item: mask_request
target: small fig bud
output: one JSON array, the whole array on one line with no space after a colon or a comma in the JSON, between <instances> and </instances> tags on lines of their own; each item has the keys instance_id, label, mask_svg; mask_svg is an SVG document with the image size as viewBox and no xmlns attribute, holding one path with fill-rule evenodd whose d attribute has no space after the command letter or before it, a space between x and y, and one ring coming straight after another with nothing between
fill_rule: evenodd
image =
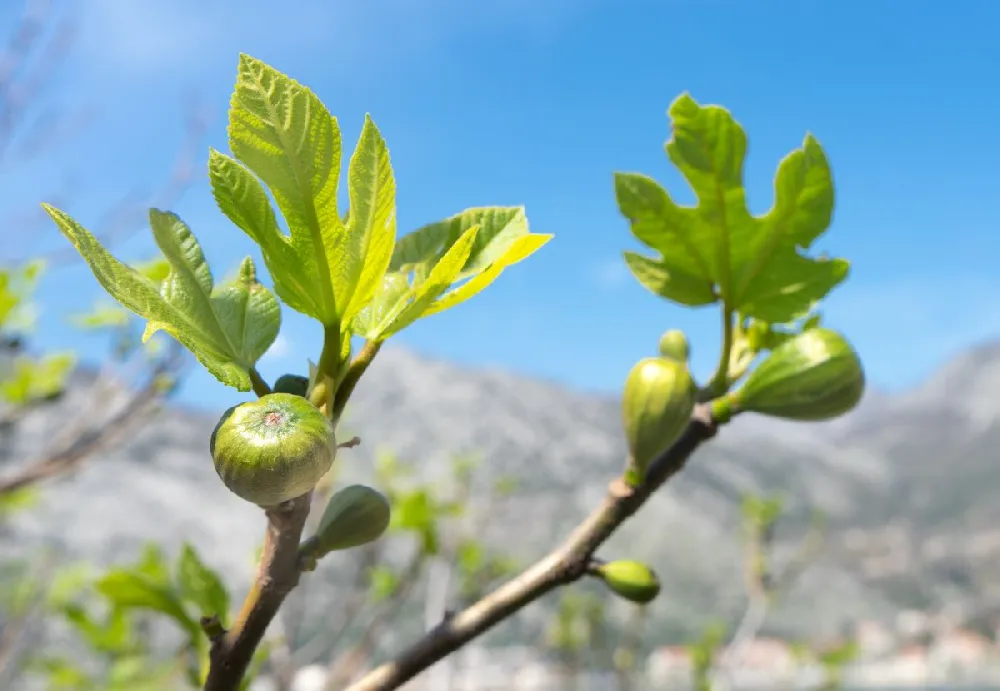
<instances>
[{"instance_id":1,"label":"small fig bud","mask_svg":"<svg viewBox=\"0 0 1000 691\"><path fill-rule=\"evenodd\" d=\"M306 376L291 374L284 374L275 381L273 388L273 393L288 393L304 397L308 394L309 380Z\"/></svg>"},{"instance_id":2,"label":"small fig bud","mask_svg":"<svg viewBox=\"0 0 1000 691\"><path fill-rule=\"evenodd\" d=\"M390 520L390 505L386 498L375 490L363 485L351 485L340 490L331 497L325 509L314 537L316 545L313 555L317 558L329 552L348 549L369 543L377 539L385 532Z\"/></svg>"},{"instance_id":3,"label":"small fig bud","mask_svg":"<svg viewBox=\"0 0 1000 691\"><path fill-rule=\"evenodd\" d=\"M750 350L756 353L764 349L767 345L768 339L771 333L771 329L768 323L758 320L753 320L750 324L746 331L746 337L748 346Z\"/></svg>"},{"instance_id":4,"label":"small fig bud","mask_svg":"<svg viewBox=\"0 0 1000 691\"><path fill-rule=\"evenodd\" d=\"M862 397L865 386L864 372L857 354L846 339L836 331L817 326L790 338L771 352L767 358L749 375L743 387L731 397L733 412L745 411L794 420L817 421L835 418L854 408Z\"/></svg>"},{"instance_id":5,"label":"small fig bud","mask_svg":"<svg viewBox=\"0 0 1000 691\"><path fill-rule=\"evenodd\" d=\"M689 360L689 345L688 340L684 332L676 329L672 329L665 332L661 337L659 343L659 351L662 357L685 363Z\"/></svg>"},{"instance_id":6,"label":"small fig bud","mask_svg":"<svg viewBox=\"0 0 1000 691\"><path fill-rule=\"evenodd\" d=\"M640 482L653 459L673 443L687 425L696 401L696 388L685 363L672 359L658 357L641 359L631 370L626 380L623 393L623 421L630 452L629 481L633 484Z\"/></svg>"},{"instance_id":7,"label":"small fig bud","mask_svg":"<svg viewBox=\"0 0 1000 691\"><path fill-rule=\"evenodd\" d=\"M656 598L660 591L661 586L655 573L646 565L636 561L620 560L603 564L597 568L597 574L606 585L615 593L625 599L638 604L645 604Z\"/></svg>"},{"instance_id":8,"label":"small fig bud","mask_svg":"<svg viewBox=\"0 0 1000 691\"><path fill-rule=\"evenodd\" d=\"M223 414L211 437L210 448L218 475L230 490L245 500L266 508L310 492L331 467L337 450L333 426L328 418L304 398L290 393L273 393L233 407Z\"/></svg>"}]
</instances>

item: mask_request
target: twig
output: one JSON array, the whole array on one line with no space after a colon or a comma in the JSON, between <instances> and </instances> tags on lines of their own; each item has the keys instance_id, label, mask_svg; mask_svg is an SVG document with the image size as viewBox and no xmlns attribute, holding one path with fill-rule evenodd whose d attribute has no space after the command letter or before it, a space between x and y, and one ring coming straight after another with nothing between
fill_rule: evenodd
<instances>
[{"instance_id":1,"label":"twig","mask_svg":"<svg viewBox=\"0 0 1000 691\"><path fill-rule=\"evenodd\" d=\"M36 616L43 607L46 593L42 592L33 594L32 601L22 614L4 622L0 630L0 683L11 669L11 664L18 659L18 648L23 643L32 624L37 624L40 618ZM51 578L56 566L55 560L50 557L45 560L41 568L41 573L33 575L34 582L43 582L51 585Z\"/></svg>"},{"instance_id":2,"label":"twig","mask_svg":"<svg viewBox=\"0 0 1000 691\"><path fill-rule=\"evenodd\" d=\"M734 313L729 304L724 302L722 311L723 321L723 341L720 353L719 363L710 381L703 389L698 392L698 402L705 402L717 397L726 391L729 381L729 373L731 354L734 343Z\"/></svg>"},{"instance_id":3,"label":"twig","mask_svg":"<svg viewBox=\"0 0 1000 691\"><path fill-rule=\"evenodd\" d=\"M306 494L265 512L268 524L257 576L232 627L221 636L215 631L210 650L210 667L204 689L208 691L233 691L238 689L249 664L269 625L286 597L298 583L300 575L298 554L301 535L310 510L311 494Z\"/></svg>"},{"instance_id":4,"label":"twig","mask_svg":"<svg viewBox=\"0 0 1000 691\"><path fill-rule=\"evenodd\" d=\"M0 496L19 490L43 480L72 472L82 461L101 450L108 448L145 417L162 395L158 381L159 377L175 369L181 357L180 348L173 348L170 354L155 368L146 385L132 396L114 415L89 434L81 431L73 435L73 439L60 450L43 456L29 463L17 472L0 480Z\"/></svg>"},{"instance_id":5,"label":"twig","mask_svg":"<svg viewBox=\"0 0 1000 691\"><path fill-rule=\"evenodd\" d=\"M150 194L134 190L126 194L102 214L101 218L94 226L94 234L105 248L110 249L128 240L130 236L146 226L146 211L149 207L170 208L184 195L194 180L192 161L195 157L210 123L210 119L203 106L192 100L183 141L175 158L172 170L167 180ZM43 260L47 267L54 269L77 264L81 258L75 248L70 247L32 254L30 258ZM39 209L35 209L29 218L17 218L15 225L20 227L48 221L47 216ZM65 195L58 195L49 200L63 206L70 200ZM9 260L15 263L26 261L25 256Z\"/></svg>"},{"instance_id":6,"label":"twig","mask_svg":"<svg viewBox=\"0 0 1000 691\"><path fill-rule=\"evenodd\" d=\"M470 606L450 617L394 659L376 668L350 687L347 691L384 691L397 688L446 656L545 594L560 586L573 582L585 575L587 565L599 547L632 515L648 500L652 493L681 469L694 451L717 432L708 405L702 404L697 407L687 428L680 438L653 462L643 483L633 490L620 480L613 481L606 499L574 531L562 545L518 576Z\"/></svg>"},{"instance_id":7,"label":"twig","mask_svg":"<svg viewBox=\"0 0 1000 691\"><path fill-rule=\"evenodd\" d=\"M360 352L350 364L346 374L337 389L334 401L333 420L339 420L355 387L381 348L381 342L375 341L366 341Z\"/></svg>"},{"instance_id":8,"label":"twig","mask_svg":"<svg viewBox=\"0 0 1000 691\"><path fill-rule=\"evenodd\" d=\"M355 564L354 571L350 579L349 594L334 619L340 623L332 633L322 632L315 635L298 650L294 654L294 658L298 664L310 664L324 649L331 648L335 649L367 602L367 593L365 587L365 580L370 568L376 564L381 554L382 543L374 542L362 547L360 558Z\"/></svg>"},{"instance_id":9,"label":"twig","mask_svg":"<svg viewBox=\"0 0 1000 691\"><path fill-rule=\"evenodd\" d=\"M254 393L259 397L263 397L270 394L272 392L270 387L257 370L256 368L250 368L249 375Z\"/></svg>"},{"instance_id":10,"label":"twig","mask_svg":"<svg viewBox=\"0 0 1000 691\"><path fill-rule=\"evenodd\" d=\"M340 656L330 665L329 674L325 686L325 691L334 691L351 680L370 657L378 645L379 637L386 625L393 620L395 616L406 602L426 562L425 554L419 550L406 566L400 579L400 586L387 603L377 612L363 632L360 641L345 654Z\"/></svg>"},{"instance_id":11,"label":"twig","mask_svg":"<svg viewBox=\"0 0 1000 691\"><path fill-rule=\"evenodd\" d=\"M755 526L749 529L744 570L745 585L748 598L747 608L721 662L713 687L717 691L727 691L733 683L733 675L743 658L747 647L757 638L767 618L771 606L777 594L787 591L798 580L822 545L822 533L815 525L811 528L794 557L776 575L769 566L765 553L769 551L773 542L775 524L771 523L765 527Z\"/></svg>"}]
</instances>

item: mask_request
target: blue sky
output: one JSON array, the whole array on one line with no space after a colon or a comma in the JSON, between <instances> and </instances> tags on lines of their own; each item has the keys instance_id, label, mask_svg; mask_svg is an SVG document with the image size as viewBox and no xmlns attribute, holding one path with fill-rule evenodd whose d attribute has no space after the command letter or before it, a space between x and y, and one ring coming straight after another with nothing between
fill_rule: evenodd
<instances>
[{"instance_id":1,"label":"blue sky","mask_svg":"<svg viewBox=\"0 0 1000 691\"><path fill-rule=\"evenodd\" d=\"M616 391L634 360L652 353L664 328L684 328L692 339L695 369L704 376L718 356L717 312L676 308L645 292L627 275L619 252L636 246L614 204L612 171L637 170L656 177L683 203L692 196L662 152L669 131L665 110L680 92L729 108L750 134L746 177L752 211L762 212L772 203L772 176L779 160L812 131L831 159L838 191L834 225L816 248L852 260L852 279L828 298L826 321L849 334L864 358L873 385L894 391L913 385L957 352L1000 333L998 218L1000 93L993 87L1000 64L1000 4L988 2L923 2L672 0L426 0L316 1L79 0L64 7L78 21L79 39L46 99L94 114L84 137L68 139L40 158L7 164L0 213L29 215L61 185L75 185L63 207L87 226L98 223L102 211L132 189L151 189L165 177L184 134L185 95L197 93L214 120L198 152L196 182L174 208L193 228L220 278L252 249L250 241L214 208L204 167L209 145L226 151L225 116L240 51L259 57L314 89L340 121L346 147L352 146L369 111L389 144L398 188L398 214L402 233L470 206L524 204L534 231L555 234L555 239L468 304L419 323L395 339L400 345L463 363L533 374L589 389ZM39 345L80 347L88 357L99 357L107 343L98 337L82 337L65 323L66 313L87 308L100 293L85 267L51 272L40 289ZM319 349L317 328L286 308L282 341L260 366L266 377L300 369ZM10 256L62 247L64 241L48 223L17 233L0 254ZM233 401L232 393L198 370L181 393L185 403L217 407ZM144 257L153 250L146 230L114 251L126 260ZM4 28L13 26L18 3L5 3L0 15Z\"/></svg>"}]
</instances>

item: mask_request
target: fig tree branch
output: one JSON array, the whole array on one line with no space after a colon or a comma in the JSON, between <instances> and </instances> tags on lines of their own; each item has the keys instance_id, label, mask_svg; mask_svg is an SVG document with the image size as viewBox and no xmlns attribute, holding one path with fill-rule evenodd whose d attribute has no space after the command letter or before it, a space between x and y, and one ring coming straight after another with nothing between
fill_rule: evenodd
<instances>
[{"instance_id":1,"label":"fig tree branch","mask_svg":"<svg viewBox=\"0 0 1000 691\"><path fill-rule=\"evenodd\" d=\"M376 668L349 687L347 691L384 691L395 689L548 592L579 579L586 574L587 567L596 552L617 529L642 506L657 489L682 469L693 452L718 431L708 405L702 404L696 407L688 426L679 439L652 463L643 482L633 489L620 480L612 481L605 499L572 533L561 546L519 575L468 607L452 615L394 659Z\"/></svg>"},{"instance_id":2,"label":"fig tree branch","mask_svg":"<svg viewBox=\"0 0 1000 691\"><path fill-rule=\"evenodd\" d=\"M210 667L204 691L231 691L238 689L256 650L262 640L266 630L287 596L298 583L301 574L298 557L299 543L310 509L311 497L311 492L266 511L267 528L257 576L236 619L228 630L220 630L218 620L204 619L202 624L211 639Z\"/></svg>"}]
</instances>

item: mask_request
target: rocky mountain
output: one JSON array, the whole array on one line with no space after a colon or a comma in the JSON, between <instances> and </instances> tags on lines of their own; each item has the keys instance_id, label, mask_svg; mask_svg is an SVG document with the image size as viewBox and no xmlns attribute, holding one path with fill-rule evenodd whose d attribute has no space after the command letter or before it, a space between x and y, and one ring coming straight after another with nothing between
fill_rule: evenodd
<instances>
[{"instance_id":1,"label":"rocky mountain","mask_svg":"<svg viewBox=\"0 0 1000 691\"><path fill-rule=\"evenodd\" d=\"M738 418L696 454L687 468L607 545L603 557L635 557L653 563L664 583L664 595L652 606L651 644L691 634L712 619L738 617L746 603L741 584L738 509L742 492L782 492L791 512L779 531L781 540L796 541L811 510L820 508L830 519L826 548L770 618L769 628L791 635L825 636L860 618L889 618L904 608L940 609L945 603L985 614L1000 604L1000 502L993 498L1000 486L1000 345L987 345L967 352L912 391L890 397L873 391L852 415L828 424L788 423L750 416ZM442 473L453 453L472 451L482 455L484 479L512 474L521 486L483 536L525 562L542 555L592 507L621 467L624 450L617 400L503 372L466 369L394 347L383 350L357 390L346 424L363 444L340 457L345 478L366 478L374 453L388 447L432 478ZM253 571L251 556L263 532L260 512L229 493L214 476L207 441L218 415L169 407L125 445L89 462L80 474L49 484L38 505L20 514L0 534L0 552L23 554L45 545L59 546L68 556L104 563L135 558L144 540L157 540L172 550L191 540L236 590L245 587ZM60 403L28 418L0 447L0 473L30 457L72 411L86 410L86 373ZM344 570L334 563L317 573L311 597L342 597ZM530 609L494 634L496 640L538 631L545 605ZM399 635L421 628L418 612Z\"/></svg>"}]
</instances>

